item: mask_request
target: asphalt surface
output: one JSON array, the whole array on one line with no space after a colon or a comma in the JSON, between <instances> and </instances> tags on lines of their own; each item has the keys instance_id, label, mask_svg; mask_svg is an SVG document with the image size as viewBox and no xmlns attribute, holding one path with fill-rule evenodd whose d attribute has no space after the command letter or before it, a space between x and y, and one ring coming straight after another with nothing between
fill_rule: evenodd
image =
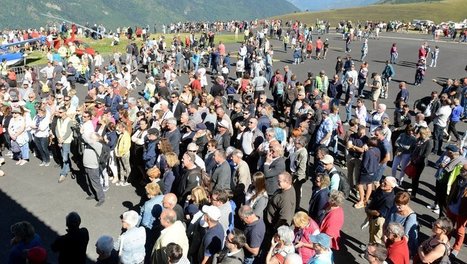
<instances>
[{"instance_id":1,"label":"asphalt surface","mask_svg":"<svg viewBox=\"0 0 467 264\"><path fill-rule=\"evenodd\" d=\"M87 251L90 263L97 257L94 246L98 237L105 234L117 238L120 233L120 215L126 210L137 207L141 201L140 193L134 186L122 187L112 186L106 194L106 203L100 208L93 207L96 202L85 200L86 194L82 187L83 179L79 177L75 180L68 177L63 183L58 184L59 170L54 163L49 167L39 167L38 159L31 155L31 161L20 168L7 158L6 164L1 167L6 173L5 177L0 178L0 198L2 202L0 209L0 225L3 229L0 233L0 263L7 263L11 234L9 228L13 223L23 220L29 221L33 224L48 250L50 263L57 263L57 255L50 250L50 245L57 236L66 233L65 216L71 211L77 211L82 217L82 226L89 230L90 238ZM395 80L413 83L419 47L425 38L433 48L435 43L430 41L430 36L425 35L382 32L380 40L369 39L369 51L366 59L369 63L369 72L382 72L384 65L384 61L389 59L389 50L393 42L398 43L399 63L395 67ZM460 78L467 75L464 69L467 62L467 45L443 41L436 44L441 48L437 68L428 68L425 80L421 86L408 85L411 106L416 99L429 95L432 90L440 91L440 87L432 82L431 79ZM281 42L273 40L271 42L274 46L274 69L282 69L285 64L303 81L309 71L316 73L323 69L330 77L334 72L336 56L345 56L344 49L345 45L340 35L330 34L321 37L330 39L330 49L326 60L307 60L304 64L292 65L292 50L285 53ZM367 263L358 256L361 252L360 245L368 242L368 229L361 231L360 226L364 218L364 211L352 208L354 197L344 204L345 222L342 231L342 250L336 254L336 263ZM430 234L431 223L437 216L425 207L434 199L434 168L426 167L421 177L420 194L410 205L417 213L422 226L421 230L424 235ZM388 113L391 117L394 110L394 100L398 89L397 82L391 82L389 99L380 101L388 105ZM311 193L311 182L304 184L304 195L301 206L306 209ZM352 42L351 57L360 58L361 42ZM458 256L458 263L465 263L467 259L467 250L464 242L464 247ZM238 50L238 44L227 45L227 50L234 51ZM82 99L87 88L78 86L79 94ZM458 130L463 133L467 128L464 123L458 125ZM430 156L429 161L435 161L437 156ZM367 109L371 109L370 102L366 101ZM182 76L180 81L186 81L186 77ZM341 118L345 111L341 108ZM357 68L361 62L356 61ZM385 175L390 173L388 168Z\"/></svg>"}]
</instances>

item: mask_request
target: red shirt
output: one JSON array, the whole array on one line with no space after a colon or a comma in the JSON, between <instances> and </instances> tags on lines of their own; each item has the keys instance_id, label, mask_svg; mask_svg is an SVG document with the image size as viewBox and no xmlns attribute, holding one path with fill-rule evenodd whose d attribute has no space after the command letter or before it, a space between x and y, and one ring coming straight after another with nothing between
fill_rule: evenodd
<instances>
[{"instance_id":1,"label":"red shirt","mask_svg":"<svg viewBox=\"0 0 467 264\"><path fill-rule=\"evenodd\" d=\"M408 238L404 237L400 241L392 243L393 244L386 243L386 245L388 253L388 259L389 259L395 264L410 264L409 252L407 239Z\"/></svg>"},{"instance_id":2,"label":"red shirt","mask_svg":"<svg viewBox=\"0 0 467 264\"><path fill-rule=\"evenodd\" d=\"M339 250L340 231L342 228L344 221L344 212L341 206L328 212L324 218L320 226L320 231L330 236L331 238L331 247L332 249Z\"/></svg>"},{"instance_id":3,"label":"red shirt","mask_svg":"<svg viewBox=\"0 0 467 264\"><path fill-rule=\"evenodd\" d=\"M316 42L316 49L317 49L321 50L323 46L323 44L321 40L319 38Z\"/></svg>"}]
</instances>

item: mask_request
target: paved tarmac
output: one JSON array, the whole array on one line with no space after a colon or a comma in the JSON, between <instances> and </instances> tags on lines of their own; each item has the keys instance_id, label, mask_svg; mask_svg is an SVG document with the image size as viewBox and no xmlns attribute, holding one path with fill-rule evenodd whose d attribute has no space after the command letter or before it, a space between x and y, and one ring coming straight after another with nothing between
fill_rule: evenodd
<instances>
[{"instance_id":1,"label":"paved tarmac","mask_svg":"<svg viewBox=\"0 0 467 264\"><path fill-rule=\"evenodd\" d=\"M20 167L7 158L6 164L2 168L6 173L5 177L0 178L0 198L2 202L0 209L0 225L3 229L0 233L0 263L7 263L11 235L8 227L14 223L23 220L31 221L48 249L50 263L57 263L57 255L51 252L49 246L57 236L66 233L65 216L71 211L76 211L81 215L83 227L89 228L90 240L88 246L88 255L90 263L97 257L94 246L98 237L105 234L117 238L120 233L120 214L127 210L139 206L141 199L134 186L122 187L112 186L106 194L106 202L102 207L94 208L95 202L84 200L87 195L79 183L83 180L78 177L76 180L69 178L61 184L57 183L59 170L53 164L49 167L39 167L37 159L32 156L29 163ZM382 72L384 65L384 61L389 59L389 50L393 42L398 43L399 55L399 63L395 67L396 75L395 80L413 83L419 47L423 38L429 40L431 36L383 32L379 40L370 39L367 60L369 64L369 72ZM440 91L440 87L432 82L431 79L460 78L467 75L464 69L467 62L467 45L449 42L439 42L440 52L437 68L428 68L425 80L421 86L408 86L410 93L410 106L416 99L429 95L432 90ZM330 34L321 37L330 39L330 50L326 60L309 60L299 65L291 65L292 53L290 49L285 53L281 42L272 40L275 51L274 69L282 69L286 62L293 72L297 74L300 80L304 80L308 71L316 73L324 69L329 77L334 73L335 60L337 56L344 56L344 42L339 34ZM345 222L342 232L342 249L336 256L336 263L367 263L357 255L362 252L359 246L368 242L368 229L360 231L360 225L364 218L363 208L359 210L352 208L353 202L347 200L344 205ZM437 216L425 207L434 197L434 169L428 166L421 177L420 194L411 205L418 214L422 233L426 235L431 233L430 226ZM394 101L397 91L397 82L391 82L389 99L381 101L388 105L388 112L391 117L394 110ZM301 206L306 209L311 191L311 183L304 184L304 195ZM360 58L361 42L352 42L351 55L355 58ZM467 261L467 250L464 242L464 247L458 257L460 260ZM227 45L229 51L236 51L239 45ZM464 132L467 128L466 124L458 124L459 131ZM79 86L79 93L82 99L86 88ZM438 157L430 156L430 162ZM434 47L435 43L429 41L430 46ZM370 101L365 103L370 110ZM361 64L357 60L356 67ZM343 118L343 108L341 114Z\"/></svg>"}]
</instances>

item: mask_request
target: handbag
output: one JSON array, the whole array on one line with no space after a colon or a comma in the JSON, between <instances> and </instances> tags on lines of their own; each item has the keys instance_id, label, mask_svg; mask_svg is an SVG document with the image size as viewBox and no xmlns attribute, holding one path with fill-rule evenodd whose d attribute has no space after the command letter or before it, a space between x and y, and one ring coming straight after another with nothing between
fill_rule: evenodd
<instances>
[{"instance_id":1,"label":"handbag","mask_svg":"<svg viewBox=\"0 0 467 264\"><path fill-rule=\"evenodd\" d=\"M417 173L417 169L415 165L413 164L415 163L410 162L406 167L404 170L404 172L408 177L412 179L412 178L416 177Z\"/></svg>"},{"instance_id":2,"label":"handbag","mask_svg":"<svg viewBox=\"0 0 467 264\"><path fill-rule=\"evenodd\" d=\"M344 136L345 134L345 132L342 121L339 120L337 123L337 132L340 137Z\"/></svg>"}]
</instances>

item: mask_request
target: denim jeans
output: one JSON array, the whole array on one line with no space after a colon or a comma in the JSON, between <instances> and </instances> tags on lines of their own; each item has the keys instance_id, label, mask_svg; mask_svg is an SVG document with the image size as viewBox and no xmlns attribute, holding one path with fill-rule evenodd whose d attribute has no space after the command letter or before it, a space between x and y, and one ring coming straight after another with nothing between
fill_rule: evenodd
<instances>
[{"instance_id":1,"label":"denim jeans","mask_svg":"<svg viewBox=\"0 0 467 264\"><path fill-rule=\"evenodd\" d=\"M375 174L375 177L374 182L378 182L382 179L385 169L387 165L388 164L380 164Z\"/></svg>"},{"instance_id":2,"label":"denim jeans","mask_svg":"<svg viewBox=\"0 0 467 264\"><path fill-rule=\"evenodd\" d=\"M60 173L60 175L67 176L67 175L70 171L70 160L69 156L70 152L70 143L63 143L61 147L62 163L62 167Z\"/></svg>"},{"instance_id":3,"label":"denim jeans","mask_svg":"<svg viewBox=\"0 0 467 264\"><path fill-rule=\"evenodd\" d=\"M24 144L25 145L20 146L21 150L21 159L26 160L30 159L29 158L29 144L28 142Z\"/></svg>"},{"instance_id":4,"label":"denim jeans","mask_svg":"<svg viewBox=\"0 0 467 264\"><path fill-rule=\"evenodd\" d=\"M433 151L435 152L441 153L442 151L443 137L443 133L444 127L442 127L438 125L434 125L433 130Z\"/></svg>"},{"instance_id":5,"label":"denim jeans","mask_svg":"<svg viewBox=\"0 0 467 264\"><path fill-rule=\"evenodd\" d=\"M398 181L402 181L405 174L405 172L404 171L408 164L410 160L410 153L406 153L408 154L403 154L394 156L394 159L392 165L392 176L396 178ZM399 177L397 177L397 168L400 163L401 171Z\"/></svg>"},{"instance_id":6,"label":"denim jeans","mask_svg":"<svg viewBox=\"0 0 467 264\"><path fill-rule=\"evenodd\" d=\"M50 153L48 148L48 144L49 142L47 137L34 137L34 141L38 150L40 157L41 161L46 163L50 162Z\"/></svg>"},{"instance_id":7,"label":"denim jeans","mask_svg":"<svg viewBox=\"0 0 467 264\"><path fill-rule=\"evenodd\" d=\"M345 108L346 112L346 118L345 122L350 122L350 121L352 117L352 103L354 102L350 102Z\"/></svg>"}]
</instances>

